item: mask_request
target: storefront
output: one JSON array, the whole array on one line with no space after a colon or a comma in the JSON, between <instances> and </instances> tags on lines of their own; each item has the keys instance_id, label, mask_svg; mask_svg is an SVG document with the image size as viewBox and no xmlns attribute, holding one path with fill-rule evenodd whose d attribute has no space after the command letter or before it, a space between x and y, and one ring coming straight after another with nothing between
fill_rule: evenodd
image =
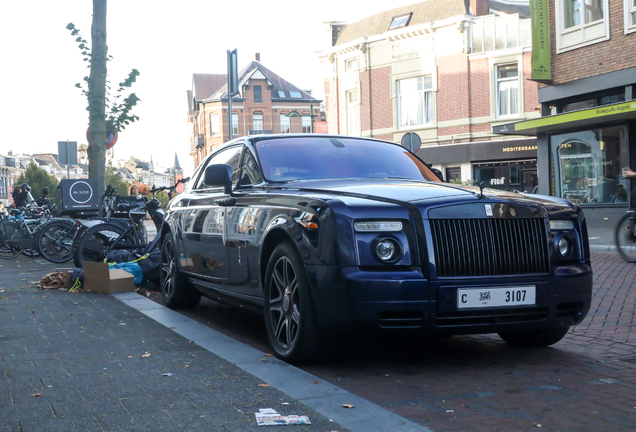
<instances>
[{"instance_id":1,"label":"storefront","mask_svg":"<svg viewBox=\"0 0 636 432\"><path fill-rule=\"evenodd\" d=\"M536 139L532 138L524 139L498 140L422 147L417 153L423 160L441 170L447 181L477 185L483 182L486 187L503 190L536 193L538 189L537 160L537 150Z\"/></svg>"},{"instance_id":2,"label":"storefront","mask_svg":"<svg viewBox=\"0 0 636 432\"><path fill-rule=\"evenodd\" d=\"M539 193L565 198L584 207L626 207L629 200L629 183L622 179L622 168L632 166L629 149L631 122L632 118L636 119L636 102L624 102L615 104L549 116L527 121L494 127L492 132L500 134L524 134L537 135L539 176Z\"/></svg>"}]
</instances>

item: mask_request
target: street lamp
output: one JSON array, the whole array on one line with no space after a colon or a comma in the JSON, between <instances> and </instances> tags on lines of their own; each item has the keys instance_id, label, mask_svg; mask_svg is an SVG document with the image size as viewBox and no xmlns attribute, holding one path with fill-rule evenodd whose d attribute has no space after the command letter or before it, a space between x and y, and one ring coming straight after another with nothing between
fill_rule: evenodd
<instances>
[{"instance_id":1,"label":"street lamp","mask_svg":"<svg viewBox=\"0 0 636 432\"><path fill-rule=\"evenodd\" d=\"M140 162L138 160L135 169L135 170L137 174L137 179L140 183L142 179L142 177L143 167Z\"/></svg>"},{"instance_id":2,"label":"street lamp","mask_svg":"<svg viewBox=\"0 0 636 432\"><path fill-rule=\"evenodd\" d=\"M310 104L310 112L309 116L311 120L311 133L314 133L314 117L316 117L317 116L313 114L313 104ZM292 110L285 116L289 118L304 117L296 110Z\"/></svg>"}]
</instances>

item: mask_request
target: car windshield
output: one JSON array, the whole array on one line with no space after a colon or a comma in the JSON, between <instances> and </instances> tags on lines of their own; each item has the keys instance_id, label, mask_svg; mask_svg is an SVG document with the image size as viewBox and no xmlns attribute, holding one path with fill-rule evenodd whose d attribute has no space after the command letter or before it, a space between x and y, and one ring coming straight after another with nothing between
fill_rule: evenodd
<instances>
[{"instance_id":1,"label":"car windshield","mask_svg":"<svg viewBox=\"0 0 636 432\"><path fill-rule=\"evenodd\" d=\"M383 142L361 139L338 137L287 137L261 140L255 144L264 175L270 181L289 181L311 179L366 178L392 178L433 181L441 181L427 165L401 146Z\"/></svg>"}]
</instances>

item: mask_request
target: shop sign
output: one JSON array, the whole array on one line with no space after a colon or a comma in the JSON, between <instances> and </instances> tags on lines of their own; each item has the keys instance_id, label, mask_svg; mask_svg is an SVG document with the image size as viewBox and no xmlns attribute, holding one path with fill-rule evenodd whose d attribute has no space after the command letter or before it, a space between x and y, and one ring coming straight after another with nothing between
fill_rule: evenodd
<instances>
[{"instance_id":1,"label":"shop sign","mask_svg":"<svg viewBox=\"0 0 636 432\"><path fill-rule=\"evenodd\" d=\"M525 146L509 147L505 147L501 150L504 152L511 152L528 151L537 150L537 145L532 145L534 146Z\"/></svg>"},{"instance_id":2,"label":"shop sign","mask_svg":"<svg viewBox=\"0 0 636 432\"><path fill-rule=\"evenodd\" d=\"M490 185L504 185L505 183L506 178L504 177L500 177L502 178L492 178L490 181Z\"/></svg>"},{"instance_id":3,"label":"shop sign","mask_svg":"<svg viewBox=\"0 0 636 432\"><path fill-rule=\"evenodd\" d=\"M547 0L530 0L532 34L531 79L537 81L551 81L551 76L550 51L549 40Z\"/></svg>"}]
</instances>

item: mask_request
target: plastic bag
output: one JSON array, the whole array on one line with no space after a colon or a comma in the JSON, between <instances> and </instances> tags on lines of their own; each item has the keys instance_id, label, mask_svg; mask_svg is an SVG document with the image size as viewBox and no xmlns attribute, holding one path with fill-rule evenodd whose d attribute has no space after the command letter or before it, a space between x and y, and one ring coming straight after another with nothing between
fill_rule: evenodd
<instances>
[{"instance_id":1,"label":"plastic bag","mask_svg":"<svg viewBox=\"0 0 636 432\"><path fill-rule=\"evenodd\" d=\"M107 262L112 263L125 263L130 262L135 260L135 257L132 252L124 249L115 250L108 253L107 258Z\"/></svg>"},{"instance_id":2,"label":"plastic bag","mask_svg":"<svg viewBox=\"0 0 636 432\"><path fill-rule=\"evenodd\" d=\"M152 250L146 258L138 261L139 264L142 269L145 278L156 285L158 285L160 272L161 254L161 250Z\"/></svg>"}]
</instances>

